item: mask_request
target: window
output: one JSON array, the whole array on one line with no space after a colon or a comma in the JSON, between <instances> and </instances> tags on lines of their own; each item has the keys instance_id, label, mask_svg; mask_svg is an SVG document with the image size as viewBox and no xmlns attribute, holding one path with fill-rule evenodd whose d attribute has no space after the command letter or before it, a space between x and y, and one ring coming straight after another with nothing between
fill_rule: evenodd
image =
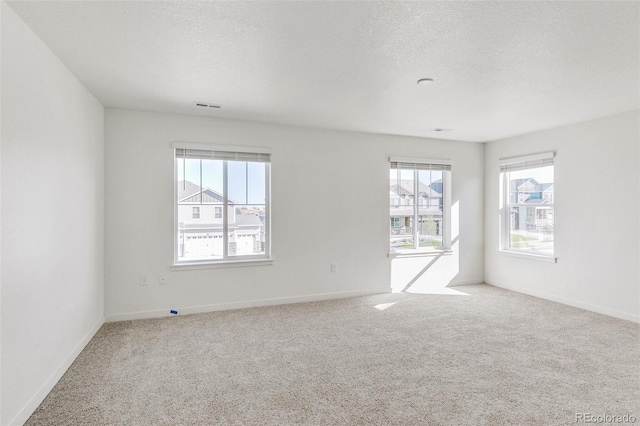
<instances>
[{"instance_id":1,"label":"window","mask_svg":"<svg viewBox=\"0 0 640 426\"><path fill-rule=\"evenodd\" d=\"M502 219L501 250L553 258L554 250L554 152L536 155L500 160L500 167L502 192Z\"/></svg>"},{"instance_id":2,"label":"window","mask_svg":"<svg viewBox=\"0 0 640 426\"><path fill-rule=\"evenodd\" d=\"M177 143L173 144L175 155L175 186L174 265L261 260L270 259L270 153L262 148L253 148ZM247 232L252 238L245 238Z\"/></svg>"},{"instance_id":3,"label":"window","mask_svg":"<svg viewBox=\"0 0 640 426\"><path fill-rule=\"evenodd\" d=\"M450 186L451 164L446 160L427 160L397 159L391 158L389 187L390 195L390 245L391 253L405 253L419 250L426 251L434 249L450 249Z\"/></svg>"}]
</instances>

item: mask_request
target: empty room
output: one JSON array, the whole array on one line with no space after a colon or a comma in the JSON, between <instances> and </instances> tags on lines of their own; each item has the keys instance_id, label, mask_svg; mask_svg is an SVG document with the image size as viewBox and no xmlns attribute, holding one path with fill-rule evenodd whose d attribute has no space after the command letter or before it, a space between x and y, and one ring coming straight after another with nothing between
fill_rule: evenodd
<instances>
[{"instance_id":1,"label":"empty room","mask_svg":"<svg viewBox=\"0 0 640 426\"><path fill-rule=\"evenodd\" d=\"M640 2L634 1L57 1L0 1L1 40L0 51L0 425L507 425L630 424L640 422Z\"/></svg>"}]
</instances>

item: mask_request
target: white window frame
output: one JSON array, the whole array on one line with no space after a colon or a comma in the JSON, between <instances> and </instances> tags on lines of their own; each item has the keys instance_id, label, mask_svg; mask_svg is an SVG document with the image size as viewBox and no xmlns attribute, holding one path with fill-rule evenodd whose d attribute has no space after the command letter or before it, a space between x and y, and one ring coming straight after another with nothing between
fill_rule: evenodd
<instances>
[{"instance_id":1,"label":"white window frame","mask_svg":"<svg viewBox=\"0 0 640 426\"><path fill-rule=\"evenodd\" d=\"M442 245L433 247L419 247L419 239L417 236L417 226L414 226L414 248L397 250L392 253L390 244L391 238L391 226L389 226L388 245L389 243L389 257L395 257L405 255L413 255L424 253L442 252L451 250L451 221L452 217L451 212L451 186L452 161L449 159L421 159L401 157L390 157L389 169L391 170L394 163L400 163L406 167L415 165L414 174L419 168L421 170L437 170L442 171L443 197L443 205L442 218L443 222L442 237ZM414 199L413 207L414 209L414 216L413 220L414 224L418 223L420 203ZM416 175L414 175L414 195L419 193L418 187L419 183Z\"/></svg>"},{"instance_id":2,"label":"white window frame","mask_svg":"<svg viewBox=\"0 0 640 426\"><path fill-rule=\"evenodd\" d=\"M268 264L272 263L271 250L271 149L266 147L258 147L180 142L174 142L170 145L173 151L174 169L174 223L173 228L174 246L173 267L185 267L236 266L256 264ZM209 151L213 158L217 158L216 153L222 154L220 158L223 162L223 212L228 212L228 192L227 161L250 161L253 156L262 158L265 165L265 254L234 256L228 254L229 232L227 219L229 215L223 215L223 254L222 259L200 260L191 260L187 261L178 259L179 247L179 240L177 235L178 223L178 163L180 159L176 154L176 150L186 150ZM236 158L228 158L233 154Z\"/></svg>"},{"instance_id":3,"label":"white window frame","mask_svg":"<svg viewBox=\"0 0 640 426\"><path fill-rule=\"evenodd\" d=\"M533 169L550 166L554 166L554 195L555 193L555 152L546 152L537 154L499 159L500 187L500 221L499 252L503 254L526 259L556 263L555 250L555 195L552 203L509 203L510 195L509 172L522 170ZM553 253L549 254L538 251L510 247L510 240L511 231L510 226L510 207L521 207L534 208L541 207L550 208L554 223L554 236ZM537 211L534 211L534 217L537 217ZM543 195L541 201L545 200Z\"/></svg>"},{"instance_id":4,"label":"white window frame","mask_svg":"<svg viewBox=\"0 0 640 426\"><path fill-rule=\"evenodd\" d=\"M201 217L201 213L200 206L192 206L192 219L200 219Z\"/></svg>"}]
</instances>

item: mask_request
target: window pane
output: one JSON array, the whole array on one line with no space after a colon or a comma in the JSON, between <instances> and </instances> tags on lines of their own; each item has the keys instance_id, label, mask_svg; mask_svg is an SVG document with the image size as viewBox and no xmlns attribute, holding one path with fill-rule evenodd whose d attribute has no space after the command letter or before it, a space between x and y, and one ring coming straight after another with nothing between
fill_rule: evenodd
<instances>
[{"instance_id":1,"label":"window pane","mask_svg":"<svg viewBox=\"0 0 640 426\"><path fill-rule=\"evenodd\" d=\"M391 169L390 174L390 218L391 216L390 242L392 251L398 248L414 248L414 234L413 230L414 212L414 187L415 183L413 170L407 170Z\"/></svg>"},{"instance_id":2,"label":"window pane","mask_svg":"<svg viewBox=\"0 0 640 426\"><path fill-rule=\"evenodd\" d=\"M228 161L227 164L228 181L229 201L230 204L247 204L247 197L248 193L247 178L248 169L247 162L232 161Z\"/></svg>"},{"instance_id":3,"label":"window pane","mask_svg":"<svg viewBox=\"0 0 640 426\"><path fill-rule=\"evenodd\" d=\"M230 209L228 227L229 232L228 249L228 256L245 256L266 254L266 179L265 175L266 169L266 163L228 161L228 183L230 204L233 200L233 209Z\"/></svg>"},{"instance_id":4,"label":"window pane","mask_svg":"<svg viewBox=\"0 0 640 426\"><path fill-rule=\"evenodd\" d=\"M390 190L389 194L390 222L390 242L391 252L406 253L406 249L417 249L433 247L449 247L448 234L447 230L449 225L445 222L445 218L448 213L450 206L445 198L445 178L449 183L450 173L443 165L438 164L401 162L396 163L392 162L392 167L397 165L399 169L391 168L390 173Z\"/></svg>"},{"instance_id":5,"label":"window pane","mask_svg":"<svg viewBox=\"0 0 640 426\"><path fill-rule=\"evenodd\" d=\"M435 246L442 246L443 216L443 192L442 171L436 171L418 170L419 212L419 226L418 231L420 247Z\"/></svg>"},{"instance_id":6,"label":"window pane","mask_svg":"<svg viewBox=\"0 0 640 426\"><path fill-rule=\"evenodd\" d=\"M229 241L228 252L229 256L257 255L266 253L266 210L265 205L242 205L230 209L229 224Z\"/></svg>"},{"instance_id":7,"label":"window pane","mask_svg":"<svg viewBox=\"0 0 640 426\"><path fill-rule=\"evenodd\" d=\"M264 163L249 162L248 165L248 204L266 205L266 194L265 187L266 189L265 174L266 164Z\"/></svg>"},{"instance_id":8,"label":"window pane","mask_svg":"<svg viewBox=\"0 0 640 426\"><path fill-rule=\"evenodd\" d=\"M513 249L533 251L552 255L554 251L553 215L552 208L544 207L510 207L510 236L509 247Z\"/></svg>"},{"instance_id":9,"label":"window pane","mask_svg":"<svg viewBox=\"0 0 640 426\"><path fill-rule=\"evenodd\" d=\"M181 262L219 260L225 261L232 257L243 256L264 256L268 254L269 241L268 216L269 212L267 202L269 178L269 164L260 162L200 159L182 159L178 157L176 161L176 192L177 196L176 235L176 261Z\"/></svg>"},{"instance_id":10,"label":"window pane","mask_svg":"<svg viewBox=\"0 0 640 426\"><path fill-rule=\"evenodd\" d=\"M191 200L189 201L200 203L201 200L199 191L200 187L200 170L201 161L197 159L177 159L178 170L177 174L178 184L178 199L179 201L186 196L190 196Z\"/></svg>"},{"instance_id":11,"label":"window pane","mask_svg":"<svg viewBox=\"0 0 640 426\"><path fill-rule=\"evenodd\" d=\"M223 162L219 160L209 160L177 159L177 183L178 213L176 235L178 248L177 261L184 261L219 260L223 258L223 221L225 215L223 211ZM202 179L202 188L199 184Z\"/></svg>"},{"instance_id":12,"label":"window pane","mask_svg":"<svg viewBox=\"0 0 640 426\"><path fill-rule=\"evenodd\" d=\"M516 171L507 173L506 178L509 186L508 227L509 232L508 241L510 249L531 251L543 254L554 255L554 213L553 209L554 197L554 174L553 165L543 167Z\"/></svg>"},{"instance_id":13,"label":"window pane","mask_svg":"<svg viewBox=\"0 0 640 426\"><path fill-rule=\"evenodd\" d=\"M202 160L203 182L203 187L208 188L216 192L219 197L219 203L222 204L223 184L223 161L219 160Z\"/></svg>"}]
</instances>

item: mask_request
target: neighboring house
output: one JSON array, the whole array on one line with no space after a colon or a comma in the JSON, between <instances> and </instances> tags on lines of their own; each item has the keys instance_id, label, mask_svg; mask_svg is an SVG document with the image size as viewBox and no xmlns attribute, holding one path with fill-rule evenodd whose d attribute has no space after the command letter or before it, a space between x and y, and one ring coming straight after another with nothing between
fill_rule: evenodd
<instances>
[{"instance_id":1,"label":"neighboring house","mask_svg":"<svg viewBox=\"0 0 640 426\"><path fill-rule=\"evenodd\" d=\"M430 188L435 191L439 194L442 194L443 192L443 181L440 179L439 179L432 182L431 181Z\"/></svg>"},{"instance_id":2,"label":"neighboring house","mask_svg":"<svg viewBox=\"0 0 640 426\"><path fill-rule=\"evenodd\" d=\"M439 193L435 188L438 181L434 182L430 186L418 181L418 197L414 196L414 179L390 179L390 211L391 231L393 235L405 235L413 233L414 207L417 198L419 217L419 225L422 230L421 234L441 235L442 231L442 185L440 180Z\"/></svg>"},{"instance_id":3,"label":"neighboring house","mask_svg":"<svg viewBox=\"0 0 640 426\"><path fill-rule=\"evenodd\" d=\"M538 183L534 178L528 178L524 179L515 179L510 181L510 204L536 204L529 207L525 206L511 207L512 221L511 219L512 229L531 230L549 230L553 225L553 210L551 206L545 206L540 204L553 204L554 184L550 183Z\"/></svg>"},{"instance_id":4,"label":"neighboring house","mask_svg":"<svg viewBox=\"0 0 640 426\"><path fill-rule=\"evenodd\" d=\"M198 259L216 257L223 257L223 198L222 194L210 188L203 188L188 181L179 181L178 186L177 202L178 212L178 257L185 259L191 258ZM233 200L228 200L227 208L229 241L229 255L248 255L263 252L265 237L264 216L261 212L253 211L249 208L237 206Z\"/></svg>"}]
</instances>

